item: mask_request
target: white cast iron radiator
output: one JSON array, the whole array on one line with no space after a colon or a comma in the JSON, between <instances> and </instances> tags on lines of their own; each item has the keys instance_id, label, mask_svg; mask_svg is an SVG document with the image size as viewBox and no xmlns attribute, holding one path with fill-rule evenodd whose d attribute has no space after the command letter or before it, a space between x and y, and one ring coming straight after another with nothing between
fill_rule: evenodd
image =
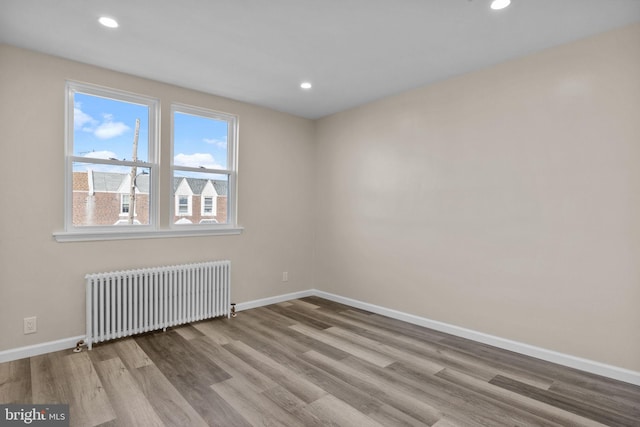
<instances>
[{"instance_id":1,"label":"white cast iron radiator","mask_svg":"<svg viewBox=\"0 0 640 427\"><path fill-rule=\"evenodd\" d=\"M94 343L219 316L230 316L230 260L190 264L91 274L86 275L86 344L90 350Z\"/></svg>"}]
</instances>

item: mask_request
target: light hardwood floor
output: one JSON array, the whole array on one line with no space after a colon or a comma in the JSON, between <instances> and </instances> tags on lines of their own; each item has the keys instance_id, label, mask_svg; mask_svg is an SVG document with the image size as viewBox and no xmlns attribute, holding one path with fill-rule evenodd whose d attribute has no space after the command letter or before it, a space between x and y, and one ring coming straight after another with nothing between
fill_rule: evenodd
<instances>
[{"instance_id":1,"label":"light hardwood floor","mask_svg":"<svg viewBox=\"0 0 640 427\"><path fill-rule=\"evenodd\" d=\"M640 387L607 379L402 322L318 298L312 297L240 312L236 318L205 321L169 330L101 344L81 353L65 351L0 364L0 403L69 403L72 426L359 426L596 426L640 426Z\"/></svg>"}]
</instances>

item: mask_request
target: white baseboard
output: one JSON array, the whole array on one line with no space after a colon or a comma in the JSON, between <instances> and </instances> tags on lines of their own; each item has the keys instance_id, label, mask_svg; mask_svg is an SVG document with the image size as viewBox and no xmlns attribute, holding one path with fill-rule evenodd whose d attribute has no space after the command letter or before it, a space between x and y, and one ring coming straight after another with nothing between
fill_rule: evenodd
<instances>
[{"instance_id":1,"label":"white baseboard","mask_svg":"<svg viewBox=\"0 0 640 427\"><path fill-rule=\"evenodd\" d=\"M18 348L0 351L0 363L7 362L40 355L57 351L74 348L79 340L83 340L87 337L83 336L72 337ZM236 310L241 311L295 299L302 298L314 295L314 290L307 290L266 298L236 304Z\"/></svg>"},{"instance_id":2,"label":"white baseboard","mask_svg":"<svg viewBox=\"0 0 640 427\"><path fill-rule=\"evenodd\" d=\"M241 311L310 296L315 296L417 325L518 353L621 381L640 386L640 372L630 370L582 358L510 340L414 315L315 289L306 290L236 304L236 311ZM78 336L4 351L0 351L0 363L76 347L76 342L86 337Z\"/></svg>"},{"instance_id":3,"label":"white baseboard","mask_svg":"<svg viewBox=\"0 0 640 427\"><path fill-rule=\"evenodd\" d=\"M584 371L640 386L640 372L630 370L590 360L510 340L449 324L417 316L391 309L314 289L313 294L319 297L410 323L496 347Z\"/></svg>"},{"instance_id":4,"label":"white baseboard","mask_svg":"<svg viewBox=\"0 0 640 427\"><path fill-rule=\"evenodd\" d=\"M68 349L74 348L77 342L85 339L85 335L81 336L77 336L28 346L2 351L0 351L0 363L6 362L53 352Z\"/></svg>"},{"instance_id":5,"label":"white baseboard","mask_svg":"<svg viewBox=\"0 0 640 427\"><path fill-rule=\"evenodd\" d=\"M310 296L317 295L317 291L313 289L309 289L311 290L300 291L267 298L260 299L236 304L236 311L240 311L255 308L287 301L306 297Z\"/></svg>"}]
</instances>

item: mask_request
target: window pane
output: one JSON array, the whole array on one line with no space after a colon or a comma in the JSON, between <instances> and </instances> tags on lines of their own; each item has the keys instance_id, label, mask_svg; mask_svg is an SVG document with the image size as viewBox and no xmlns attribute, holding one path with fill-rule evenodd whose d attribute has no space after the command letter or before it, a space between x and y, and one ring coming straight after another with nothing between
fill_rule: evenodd
<instances>
[{"instance_id":1,"label":"window pane","mask_svg":"<svg viewBox=\"0 0 640 427\"><path fill-rule=\"evenodd\" d=\"M134 159L134 148L133 144L136 125L136 119L140 119L138 142L135 155L139 161L149 162L149 110L148 106L76 92L74 96L73 139L73 155L81 157L107 159L130 160Z\"/></svg>"},{"instance_id":2,"label":"window pane","mask_svg":"<svg viewBox=\"0 0 640 427\"><path fill-rule=\"evenodd\" d=\"M127 214L129 213L130 205L130 195L128 194L122 194L121 197L121 214Z\"/></svg>"},{"instance_id":3,"label":"window pane","mask_svg":"<svg viewBox=\"0 0 640 427\"><path fill-rule=\"evenodd\" d=\"M228 121L193 115L174 111L174 165L188 167L212 169L228 169L228 152L227 148L228 132Z\"/></svg>"},{"instance_id":4,"label":"window pane","mask_svg":"<svg viewBox=\"0 0 640 427\"><path fill-rule=\"evenodd\" d=\"M237 148L236 132L237 116L193 106L172 105L172 157L174 182L173 213L173 224L235 224L235 203L228 198L235 196L235 155Z\"/></svg>"},{"instance_id":5,"label":"window pane","mask_svg":"<svg viewBox=\"0 0 640 427\"><path fill-rule=\"evenodd\" d=\"M149 224L150 210L149 198L150 178L150 168L140 167L135 168L120 166L73 162L73 193L72 198L73 226L139 225ZM133 187L131 184L133 175Z\"/></svg>"},{"instance_id":6,"label":"window pane","mask_svg":"<svg viewBox=\"0 0 640 427\"><path fill-rule=\"evenodd\" d=\"M228 175L220 174L197 173L174 171L174 194L175 206L173 223L178 224L222 224L227 223Z\"/></svg>"},{"instance_id":7,"label":"window pane","mask_svg":"<svg viewBox=\"0 0 640 427\"><path fill-rule=\"evenodd\" d=\"M188 214L189 209L189 196L179 196L178 199L179 199L178 206L178 213L181 214Z\"/></svg>"},{"instance_id":8,"label":"window pane","mask_svg":"<svg viewBox=\"0 0 640 427\"><path fill-rule=\"evenodd\" d=\"M205 215L212 215L213 211L213 197L206 197L207 196L203 197L203 199L204 203L203 212Z\"/></svg>"}]
</instances>

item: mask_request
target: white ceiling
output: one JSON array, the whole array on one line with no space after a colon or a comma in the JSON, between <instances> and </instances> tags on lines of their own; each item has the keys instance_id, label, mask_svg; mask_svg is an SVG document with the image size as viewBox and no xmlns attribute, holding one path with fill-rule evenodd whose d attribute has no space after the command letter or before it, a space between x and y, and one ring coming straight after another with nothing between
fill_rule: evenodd
<instances>
[{"instance_id":1,"label":"white ceiling","mask_svg":"<svg viewBox=\"0 0 640 427\"><path fill-rule=\"evenodd\" d=\"M510 8L495 12L489 8L490 0L54 0L0 0L0 42L30 49L264 106L308 118L318 118L389 95L485 67L546 48L640 21L640 0L513 0ZM119 20L120 28L111 31L96 22L102 14ZM301 90L298 85L306 79L315 85L308 91Z\"/></svg>"}]
</instances>

